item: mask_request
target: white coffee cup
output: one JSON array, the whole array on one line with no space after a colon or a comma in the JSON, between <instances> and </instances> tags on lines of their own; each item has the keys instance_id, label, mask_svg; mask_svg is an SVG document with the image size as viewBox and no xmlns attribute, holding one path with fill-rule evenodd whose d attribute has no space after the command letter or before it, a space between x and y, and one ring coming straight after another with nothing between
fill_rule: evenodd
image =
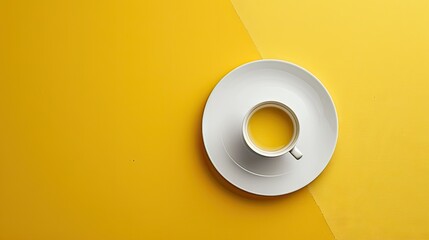
<instances>
[{"instance_id":1,"label":"white coffee cup","mask_svg":"<svg viewBox=\"0 0 429 240\"><path fill-rule=\"evenodd\" d=\"M280 102L274 101L266 101L258 104L251 108L245 116L243 122L242 128L242 132L244 140L249 148L254 152L264 157L269 157L269 158L281 156L289 152L297 161L304 155L296 148L296 143L299 137L300 129L299 121L296 115L291 108ZM263 108L267 108L268 107L274 107L279 109L285 112L289 116L292 121L293 125L293 133L292 138L288 144L280 149L271 151L258 147L252 140L249 133L248 128L248 124L250 119L255 112Z\"/></svg>"}]
</instances>

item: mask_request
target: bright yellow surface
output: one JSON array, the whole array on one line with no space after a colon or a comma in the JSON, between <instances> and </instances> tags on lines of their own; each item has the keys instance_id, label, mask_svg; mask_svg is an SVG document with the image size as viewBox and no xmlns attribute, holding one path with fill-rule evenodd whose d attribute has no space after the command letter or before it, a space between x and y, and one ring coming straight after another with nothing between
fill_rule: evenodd
<instances>
[{"instance_id":1,"label":"bright yellow surface","mask_svg":"<svg viewBox=\"0 0 429 240\"><path fill-rule=\"evenodd\" d=\"M235 6L263 58L278 58L288 60L305 67L317 76L329 90L336 104L339 120L339 140L333 159L323 174L310 185L310 189L327 220L336 238L340 240L367 239L429 239L429 110L429 0L397 1L380 0L342 1L323 1L309 0L297 1L271 0L267 1L233 0Z\"/></svg>"},{"instance_id":2,"label":"bright yellow surface","mask_svg":"<svg viewBox=\"0 0 429 240\"><path fill-rule=\"evenodd\" d=\"M0 1L0 239L252 239L270 239L287 237L291 239L334 239L321 213L307 189L283 197L270 199L252 197L236 190L214 173L204 151L201 135L201 118L204 105L211 90L224 74L241 64L260 57L230 2L226 0L210 1L90 1L69 0L63 1Z\"/></svg>"},{"instance_id":3,"label":"bright yellow surface","mask_svg":"<svg viewBox=\"0 0 429 240\"><path fill-rule=\"evenodd\" d=\"M294 130L292 121L288 114L287 114L282 110L278 108L274 107L266 107L260 109L253 113L248 123L248 132L254 144L259 147L263 149L273 151L278 150L284 147L289 144L292 138Z\"/></svg>"}]
</instances>

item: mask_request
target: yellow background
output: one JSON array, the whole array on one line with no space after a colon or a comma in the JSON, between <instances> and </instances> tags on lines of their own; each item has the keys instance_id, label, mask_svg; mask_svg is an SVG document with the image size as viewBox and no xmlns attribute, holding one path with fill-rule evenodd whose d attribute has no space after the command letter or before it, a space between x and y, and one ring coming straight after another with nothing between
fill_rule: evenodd
<instances>
[{"instance_id":1,"label":"yellow background","mask_svg":"<svg viewBox=\"0 0 429 240\"><path fill-rule=\"evenodd\" d=\"M427 106L429 91L429 1L249 1L245 0L189 1L79 1L4 1L0 2L0 239L238 239L257 239L273 237L299 239L429 239L429 233L429 167L428 161L429 133ZM201 139L201 116L208 94L224 74L241 64L261 58L278 58L294 62L313 72L329 90L336 104L340 123L339 143L330 165L316 181L298 192L278 198L255 197L237 190L222 179L209 164Z\"/></svg>"},{"instance_id":2,"label":"yellow background","mask_svg":"<svg viewBox=\"0 0 429 240\"><path fill-rule=\"evenodd\" d=\"M339 139L334 157L325 172L309 188L337 239L429 239L429 129L429 1L423 0L401 1L374 1L370 0L352 1L284 1L280 0L260 1L233 0L235 6L263 58L283 58L303 66L317 76L329 90L335 102L339 119Z\"/></svg>"}]
</instances>

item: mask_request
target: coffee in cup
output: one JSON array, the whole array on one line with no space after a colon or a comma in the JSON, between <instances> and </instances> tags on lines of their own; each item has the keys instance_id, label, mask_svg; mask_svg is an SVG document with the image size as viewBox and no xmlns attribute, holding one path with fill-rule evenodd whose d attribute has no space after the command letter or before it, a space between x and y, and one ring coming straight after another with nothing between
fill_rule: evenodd
<instances>
[{"instance_id":1,"label":"coffee in cup","mask_svg":"<svg viewBox=\"0 0 429 240\"><path fill-rule=\"evenodd\" d=\"M277 157L289 152L298 160L302 157L302 153L295 146L300 132L300 128L298 119L292 109L282 103L275 101L267 101L258 104L251 109L246 115L243 121L243 136L246 143L251 150L265 157Z\"/></svg>"}]
</instances>

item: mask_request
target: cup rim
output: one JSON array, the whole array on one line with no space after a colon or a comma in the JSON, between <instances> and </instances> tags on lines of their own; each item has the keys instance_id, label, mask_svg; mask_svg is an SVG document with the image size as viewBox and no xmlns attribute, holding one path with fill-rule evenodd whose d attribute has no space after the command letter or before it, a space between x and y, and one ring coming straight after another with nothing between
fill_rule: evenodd
<instances>
[{"instance_id":1,"label":"cup rim","mask_svg":"<svg viewBox=\"0 0 429 240\"><path fill-rule=\"evenodd\" d=\"M298 119L294 111L284 103L270 100L271 101L264 101L257 104L250 109L246 114L243 121L242 128L242 134L245 142L250 149L256 153L264 157L277 157L282 155L292 150L295 146L299 136L300 131L300 127ZM294 129L293 135L291 141L287 145L280 149L273 151L263 149L257 146L252 140L248 131L248 124L251 117L255 112L261 109L267 107L275 107L282 110L287 114L288 114L292 121Z\"/></svg>"}]
</instances>

